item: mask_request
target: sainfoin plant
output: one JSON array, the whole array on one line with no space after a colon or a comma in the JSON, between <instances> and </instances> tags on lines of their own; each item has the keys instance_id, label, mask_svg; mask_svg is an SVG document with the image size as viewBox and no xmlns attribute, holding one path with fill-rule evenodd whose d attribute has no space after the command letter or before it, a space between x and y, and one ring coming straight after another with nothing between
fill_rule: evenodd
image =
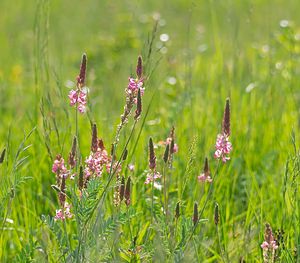
<instances>
[{"instance_id":1,"label":"sainfoin plant","mask_svg":"<svg viewBox=\"0 0 300 263\"><path fill-rule=\"evenodd\" d=\"M113 261L144 262L153 260L156 250L160 250L161 259L167 262L183 260L195 242L201 242L201 226L207 224L216 224L217 253L224 262L229 260L229 253L220 233L222 226L222 209L216 202L213 189L220 183L222 173L226 168L232 157L232 145L229 139L231 134L230 121L230 99L226 99L221 132L217 136L214 153L205 157L204 166L200 174L189 177L193 170L195 142L191 146L190 159L187 164L186 178L181 191L174 195L175 182L172 177L176 171L176 155L181 147L177 145L174 125L163 141L151 136L146 144L144 174L132 162L132 153L128 147L133 140L133 135L139 120L144 117L142 100L148 93L145 87L147 79L143 66L142 56L138 57L135 76L130 76L125 91L125 105L110 150L95 123L91 123L91 133L89 154L82 156L81 141L79 137L78 118L84 118L89 110L87 106L88 92L86 87L87 57L84 53L82 60L75 90L71 90L68 96L71 108L75 107L75 133L71 142L67 162L59 152L52 164L53 182L52 188L57 194L57 206L51 215L42 217L55 236L59 247L56 259L60 261L75 262L104 262ZM271 229L267 224L265 238L261 246L265 262L274 259L278 247ZM192 180L201 195L188 196L186 186L187 180ZM137 188L143 189L146 199L142 200L136 197ZM129 136L121 136L123 129L131 123ZM141 213L141 202L146 208L143 220L139 220ZM215 210L209 211L212 203L215 203ZM214 220L206 218L208 212ZM214 150L212 145L209 150Z\"/></svg>"}]
</instances>

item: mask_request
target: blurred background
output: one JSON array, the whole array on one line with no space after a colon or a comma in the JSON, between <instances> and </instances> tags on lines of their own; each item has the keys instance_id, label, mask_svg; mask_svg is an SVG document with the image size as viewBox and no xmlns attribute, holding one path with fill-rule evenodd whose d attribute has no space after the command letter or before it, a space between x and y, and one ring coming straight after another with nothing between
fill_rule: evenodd
<instances>
[{"instance_id":1,"label":"blurred background","mask_svg":"<svg viewBox=\"0 0 300 263\"><path fill-rule=\"evenodd\" d=\"M124 91L130 75L134 75L137 58L140 53L144 58L147 80L143 104L144 112L150 107L133 160L137 168L135 183L144 190L142 174L147 165L147 139L152 135L156 143L167 138L171 127L175 126L179 150L175 165L176 180L180 182L184 173L187 153L194 136L198 138L196 142L197 156L193 172L196 176L202 168L204 156L213 156L215 137L220 130L225 99L230 96L232 105L232 139L234 150L232 161L223 174L222 180L215 193L224 211L224 220L236 220L238 225L247 224L262 227L266 219L279 223L282 218L277 218L277 208L283 204L276 199L288 154L292 149L291 134L297 136L299 128L300 8L300 1L264 0L157 1L55 0L48 1L0 0L0 148L8 147L8 158L13 158L23 136L36 127L31 138L28 163L19 173L31 177L19 192L10 213L17 227L0 238L5 245L0 253L5 260L9 259L8 250L13 255L28 242L30 236L36 238L41 235L40 215L53 214L57 203L56 194L49 186L55 182L51 170L51 163L56 154L61 153L67 156L75 130L73 109L69 107L67 95L78 73L82 53L87 53L88 59L87 85L90 89L88 114L80 117L81 150L83 155L89 154L90 132L90 122L95 121L108 148L113 140L125 101ZM186 197L197 196L197 187L192 180ZM258 209L256 214L247 214L250 198L251 204ZM261 210L263 200L268 204L264 214ZM121 136L125 138L130 130L131 123ZM256 244L248 248L260 254ZM260 236L259 230L255 233L257 242ZM192 199L187 205L187 209L193 205ZM264 194L260 189L269 189ZM134 196L133 203L139 198ZM3 169L1 176L6 176ZM247 246L246 238L243 244Z\"/></svg>"}]
</instances>

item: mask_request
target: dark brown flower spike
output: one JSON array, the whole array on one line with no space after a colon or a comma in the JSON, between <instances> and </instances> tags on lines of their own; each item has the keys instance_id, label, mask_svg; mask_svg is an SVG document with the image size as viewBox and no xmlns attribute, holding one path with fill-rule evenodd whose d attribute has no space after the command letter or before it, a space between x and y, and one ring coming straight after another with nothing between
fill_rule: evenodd
<instances>
[{"instance_id":1,"label":"dark brown flower spike","mask_svg":"<svg viewBox=\"0 0 300 263\"><path fill-rule=\"evenodd\" d=\"M85 84L86 76L87 60L87 57L85 53L84 53L82 57L82 59L80 69L80 73L78 77L78 83L82 88Z\"/></svg>"},{"instance_id":2,"label":"dark brown flower spike","mask_svg":"<svg viewBox=\"0 0 300 263\"><path fill-rule=\"evenodd\" d=\"M222 128L222 132L226 134L228 137L230 134L230 101L228 97L226 100L226 104L224 112Z\"/></svg>"},{"instance_id":3,"label":"dark brown flower spike","mask_svg":"<svg viewBox=\"0 0 300 263\"><path fill-rule=\"evenodd\" d=\"M69 154L69 157L68 162L71 168L74 168L76 164L76 154L77 142L77 138L78 137L74 136L71 150Z\"/></svg>"},{"instance_id":4,"label":"dark brown flower spike","mask_svg":"<svg viewBox=\"0 0 300 263\"><path fill-rule=\"evenodd\" d=\"M198 222L198 218L199 220L198 213L198 205L196 201L194 204L193 220L194 227Z\"/></svg>"},{"instance_id":5,"label":"dark brown flower spike","mask_svg":"<svg viewBox=\"0 0 300 263\"><path fill-rule=\"evenodd\" d=\"M84 186L84 179L83 172L83 168L84 167L80 166L79 176L78 185L79 190L82 190Z\"/></svg>"},{"instance_id":6,"label":"dark brown flower spike","mask_svg":"<svg viewBox=\"0 0 300 263\"><path fill-rule=\"evenodd\" d=\"M125 178L123 175L121 179L120 192L120 200L122 201L124 199L125 187Z\"/></svg>"},{"instance_id":7,"label":"dark brown flower spike","mask_svg":"<svg viewBox=\"0 0 300 263\"><path fill-rule=\"evenodd\" d=\"M149 143L149 167L152 171L153 170L156 168L156 157L155 155L153 141L151 137L150 136Z\"/></svg>"},{"instance_id":8,"label":"dark brown flower spike","mask_svg":"<svg viewBox=\"0 0 300 263\"><path fill-rule=\"evenodd\" d=\"M205 160L203 172L204 172L205 176L210 176L209 164L208 163L208 159L206 156Z\"/></svg>"},{"instance_id":9,"label":"dark brown flower spike","mask_svg":"<svg viewBox=\"0 0 300 263\"><path fill-rule=\"evenodd\" d=\"M141 91L139 87L138 91L137 102L137 107L135 113L134 119L137 120L138 120L141 114L142 110L142 106Z\"/></svg>"},{"instance_id":10,"label":"dark brown flower spike","mask_svg":"<svg viewBox=\"0 0 300 263\"><path fill-rule=\"evenodd\" d=\"M164 155L163 159L166 164L168 160L169 158L170 149L169 151L170 147L170 146L171 145L167 144L166 147L164 154Z\"/></svg>"},{"instance_id":11,"label":"dark brown flower spike","mask_svg":"<svg viewBox=\"0 0 300 263\"><path fill-rule=\"evenodd\" d=\"M216 226L219 224L219 216L220 218L219 213L219 207L218 203L215 203L214 216L214 222Z\"/></svg>"},{"instance_id":12,"label":"dark brown flower spike","mask_svg":"<svg viewBox=\"0 0 300 263\"><path fill-rule=\"evenodd\" d=\"M142 57L140 56L139 55L136 69L136 73L139 80L140 78L141 80L143 72Z\"/></svg>"},{"instance_id":13,"label":"dark brown flower spike","mask_svg":"<svg viewBox=\"0 0 300 263\"><path fill-rule=\"evenodd\" d=\"M66 180L65 176L62 176L61 181L61 185L59 195L59 200L62 207L64 207L65 202L66 198L65 192L66 186Z\"/></svg>"},{"instance_id":14,"label":"dark brown flower spike","mask_svg":"<svg viewBox=\"0 0 300 263\"><path fill-rule=\"evenodd\" d=\"M175 219L177 220L179 218L180 214L180 202L177 202L175 210Z\"/></svg>"},{"instance_id":15,"label":"dark brown flower spike","mask_svg":"<svg viewBox=\"0 0 300 263\"><path fill-rule=\"evenodd\" d=\"M95 153L97 151L98 145L98 141L97 128L96 124L93 124L92 131L92 138L91 147L91 151Z\"/></svg>"},{"instance_id":16,"label":"dark brown flower spike","mask_svg":"<svg viewBox=\"0 0 300 263\"><path fill-rule=\"evenodd\" d=\"M0 159L0 164L3 163L5 157L6 149L7 148L4 148L1 154Z\"/></svg>"},{"instance_id":17,"label":"dark brown flower spike","mask_svg":"<svg viewBox=\"0 0 300 263\"><path fill-rule=\"evenodd\" d=\"M126 184L124 196L125 198L125 202L126 206L129 206L130 204L130 200L131 202L130 197L131 188L130 190L131 179L132 178L128 177Z\"/></svg>"},{"instance_id":18,"label":"dark brown flower spike","mask_svg":"<svg viewBox=\"0 0 300 263\"><path fill-rule=\"evenodd\" d=\"M127 158L128 154L128 150L126 148L125 150L122 158L124 162Z\"/></svg>"}]
</instances>

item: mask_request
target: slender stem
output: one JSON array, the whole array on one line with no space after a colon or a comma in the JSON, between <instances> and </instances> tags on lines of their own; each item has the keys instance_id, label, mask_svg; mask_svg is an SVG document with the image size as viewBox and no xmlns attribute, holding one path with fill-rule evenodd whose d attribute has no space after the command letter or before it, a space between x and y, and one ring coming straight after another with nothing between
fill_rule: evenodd
<instances>
[{"instance_id":1,"label":"slender stem","mask_svg":"<svg viewBox=\"0 0 300 263\"><path fill-rule=\"evenodd\" d=\"M183 251L185 251L185 250L187 246L186 246L190 240L193 236L201 218L205 209L211 194L213 187L213 183L210 183L208 193L206 196L205 202L199 214L198 219L198 220L194 226L192 231L184 246ZM213 178L214 182L218 174L220 164L220 160L219 159L216 170L215 175Z\"/></svg>"},{"instance_id":2,"label":"slender stem","mask_svg":"<svg viewBox=\"0 0 300 263\"><path fill-rule=\"evenodd\" d=\"M168 209L167 194L166 178L166 165L165 163L163 170L164 191L164 204L165 212L166 224L168 220Z\"/></svg>"},{"instance_id":3,"label":"slender stem","mask_svg":"<svg viewBox=\"0 0 300 263\"><path fill-rule=\"evenodd\" d=\"M155 173L153 170L152 179L152 197L151 212L151 224L153 223L154 211L154 173Z\"/></svg>"}]
</instances>

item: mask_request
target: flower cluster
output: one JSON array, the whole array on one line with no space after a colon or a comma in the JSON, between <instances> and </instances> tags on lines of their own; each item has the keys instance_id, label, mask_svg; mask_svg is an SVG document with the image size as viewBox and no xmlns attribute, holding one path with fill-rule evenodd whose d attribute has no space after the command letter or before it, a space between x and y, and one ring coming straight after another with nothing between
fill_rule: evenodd
<instances>
[{"instance_id":1,"label":"flower cluster","mask_svg":"<svg viewBox=\"0 0 300 263\"><path fill-rule=\"evenodd\" d=\"M267 223L265 228L264 241L261 245L261 247L263 250L263 254L264 262L274 262L275 257L275 253L278 248L278 245L274 237L271 226Z\"/></svg>"},{"instance_id":2,"label":"flower cluster","mask_svg":"<svg viewBox=\"0 0 300 263\"><path fill-rule=\"evenodd\" d=\"M232 145L230 141L229 142L229 137L227 134L223 133L224 134L218 134L215 147L216 147L216 150L214 156L215 158L220 159L225 163L226 161L230 160L230 157L228 156L232 150Z\"/></svg>"},{"instance_id":3,"label":"flower cluster","mask_svg":"<svg viewBox=\"0 0 300 263\"><path fill-rule=\"evenodd\" d=\"M67 178L70 173L68 169L66 168L64 159L63 159L61 155L57 155L52 166L52 172L56 174L57 186L59 187L61 183L61 179L62 177Z\"/></svg>"},{"instance_id":4,"label":"flower cluster","mask_svg":"<svg viewBox=\"0 0 300 263\"><path fill-rule=\"evenodd\" d=\"M103 145L102 149L101 147L97 148L97 151L95 152L91 152L89 156L85 161L86 166L84 171L85 177L86 178L90 178L88 177L94 176L98 177L102 175L103 169L105 166L110 164L110 159Z\"/></svg>"},{"instance_id":5,"label":"flower cluster","mask_svg":"<svg viewBox=\"0 0 300 263\"><path fill-rule=\"evenodd\" d=\"M56 210L56 214L54 218L55 221L60 220L65 220L67 218L72 218L73 215L70 210L71 205L66 202L64 203L64 207L65 208Z\"/></svg>"},{"instance_id":6,"label":"flower cluster","mask_svg":"<svg viewBox=\"0 0 300 263\"><path fill-rule=\"evenodd\" d=\"M76 106L78 110L80 113L84 113L86 111L87 97L88 90L87 88L83 88L81 89L77 88L76 90L72 90L70 91L68 96L70 100L70 105L72 106Z\"/></svg>"},{"instance_id":7,"label":"flower cluster","mask_svg":"<svg viewBox=\"0 0 300 263\"><path fill-rule=\"evenodd\" d=\"M129 82L126 90L125 91L127 96L129 96L133 97L133 100L136 105L137 101L137 97L139 88L141 92L141 95L145 94L144 93L145 88L143 87L144 83L144 80L142 79L135 78L137 79L135 79L131 77L129 77Z\"/></svg>"},{"instance_id":8,"label":"flower cluster","mask_svg":"<svg viewBox=\"0 0 300 263\"><path fill-rule=\"evenodd\" d=\"M145 184L148 184L152 182L152 181L156 181L157 179L161 178L161 174L159 172L155 171L151 171L149 172L148 172L146 177Z\"/></svg>"}]
</instances>

